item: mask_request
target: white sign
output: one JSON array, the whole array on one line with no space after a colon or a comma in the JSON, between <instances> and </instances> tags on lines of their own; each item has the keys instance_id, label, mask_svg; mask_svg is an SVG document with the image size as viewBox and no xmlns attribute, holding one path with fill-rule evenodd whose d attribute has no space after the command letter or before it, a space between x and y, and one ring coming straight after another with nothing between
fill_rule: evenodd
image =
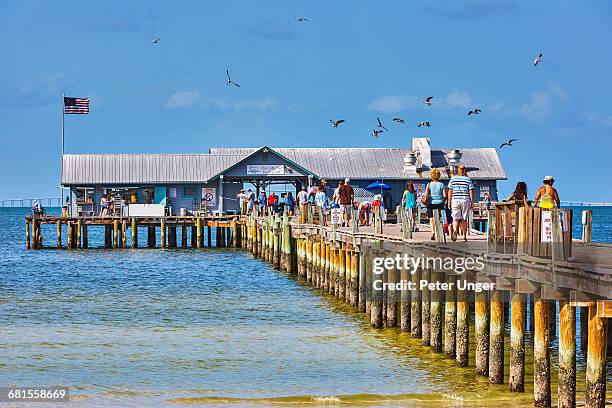
<instances>
[{"instance_id":1,"label":"white sign","mask_svg":"<svg viewBox=\"0 0 612 408\"><path fill-rule=\"evenodd\" d=\"M550 211L541 211L541 242L553 242L552 231L552 217Z\"/></svg>"},{"instance_id":2,"label":"white sign","mask_svg":"<svg viewBox=\"0 0 612 408\"><path fill-rule=\"evenodd\" d=\"M206 202L207 207L215 207L216 205L216 188L202 188L202 197Z\"/></svg>"},{"instance_id":3,"label":"white sign","mask_svg":"<svg viewBox=\"0 0 612 408\"><path fill-rule=\"evenodd\" d=\"M485 198L485 194L489 194L490 190L489 191L489 186L480 186L479 189L480 198L483 199Z\"/></svg>"},{"instance_id":4,"label":"white sign","mask_svg":"<svg viewBox=\"0 0 612 408\"><path fill-rule=\"evenodd\" d=\"M339 208L332 208L331 211L331 224L341 224L342 222L342 218L341 209Z\"/></svg>"},{"instance_id":5,"label":"white sign","mask_svg":"<svg viewBox=\"0 0 612 408\"><path fill-rule=\"evenodd\" d=\"M165 206L160 204L128 204L128 217L161 217L165 215Z\"/></svg>"},{"instance_id":6,"label":"white sign","mask_svg":"<svg viewBox=\"0 0 612 408\"><path fill-rule=\"evenodd\" d=\"M285 166L281 164L282 165L247 165L247 175L285 175Z\"/></svg>"}]
</instances>

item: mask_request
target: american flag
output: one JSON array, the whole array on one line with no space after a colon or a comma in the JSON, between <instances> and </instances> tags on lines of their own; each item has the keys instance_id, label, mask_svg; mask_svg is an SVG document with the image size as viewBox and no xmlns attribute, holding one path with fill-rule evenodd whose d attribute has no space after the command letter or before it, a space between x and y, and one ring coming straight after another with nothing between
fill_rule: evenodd
<instances>
[{"instance_id":1,"label":"american flag","mask_svg":"<svg viewBox=\"0 0 612 408\"><path fill-rule=\"evenodd\" d=\"M64 110L65 114L89 114L89 98L84 98L64 97Z\"/></svg>"}]
</instances>

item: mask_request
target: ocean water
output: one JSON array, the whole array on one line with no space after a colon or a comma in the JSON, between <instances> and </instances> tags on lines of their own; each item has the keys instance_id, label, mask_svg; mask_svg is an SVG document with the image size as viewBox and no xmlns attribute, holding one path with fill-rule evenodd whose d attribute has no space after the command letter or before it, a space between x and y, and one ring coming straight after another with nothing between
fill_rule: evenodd
<instances>
[{"instance_id":1,"label":"ocean water","mask_svg":"<svg viewBox=\"0 0 612 408\"><path fill-rule=\"evenodd\" d=\"M607 207L570 207L573 211L573 227L572 234L574 238L580 239L582 236L582 225L581 223L583 210L591 210L593 213L593 242L603 242L612 243L612 206Z\"/></svg>"},{"instance_id":2,"label":"ocean water","mask_svg":"<svg viewBox=\"0 0 612 408\"><path fill-rule=\"evenodd\" d=\"M70 387L71 406L100 407L157 406L285 406L308 405L325 406L348 405L375 406L531 406L532 385L528 382L526 394L508 394L506 385L490 385L487 378L476 376L473 368L458 369L453 362L420 345L420 341L393 329L371 330L367 320L344 305L242 251L230 249L138 250L25 250L23 209L0 208L0 333L0 386L40 386L63 385ZM531 348L528 335L526 378L532 380ZM90 227L90 245L98 245L103 241L99 231ZM54 225L42 232L52 246L55 242ZM584 356L578 353L578 369L584 370ZM583 374L579 374L578 393L583 393Z\"/></svg>"}]
</instances>

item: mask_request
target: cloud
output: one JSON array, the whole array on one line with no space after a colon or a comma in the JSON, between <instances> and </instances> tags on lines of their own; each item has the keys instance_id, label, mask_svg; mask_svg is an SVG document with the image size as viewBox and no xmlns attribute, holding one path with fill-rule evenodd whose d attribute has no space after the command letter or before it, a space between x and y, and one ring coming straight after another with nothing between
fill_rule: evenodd
<instances>
[{"instance_id":1,"label":"cloud","mask_svg":"<svg viewBox=\"0 0 612 408\"><path fill-rule=\"evenodd\" d=\"M585 119L591 126L601 126L605 127L612 128L612 115L603 115L599 113L590 111L588 112L582 112L581 118Z\"/></svg>"},{"instance_id":2,"label":"cloud","mask_svg":"<svg viewBox=\"0 0 612 408\"><path fill-rule=\"evenodd\" d=\"M272 108L277 105L277 100L271 97L267 97L262 99L250 100L240 101L235 103L234 108L237 111L244 109L248 109L267 110Z\"/></svg>"},{"instance_id":3,"label":"cloud","mask_svg":"<svg viewBox=\"0 0 612 408\"><path fill-rule=\"evenodd\" d=\"M454 89L447 95L445 102L446 106L450 109L461 108L468 108L472 107L472 100L469 94L465 91Z\"/></svg>"},{"instance_id":4,"label":"cloud","mask_svg":"<svg viewBox=\"0 0 612 408\"><path fill-rule=\"evenodd\" d=\"M167 109L186 108L193 106L200 98L200 93L197 91L178 91L169 97L166 102L165 106Z\"/></svg>"},{"instance_id":5,"label":"cloud","mask_svg":"<svg viewBox=\"0 0 612 408\"><path fill-rule=\"evenodd\" d=\"M280 23L268 20L257 22L246 26L244 28L247 33L252 36L264 39L279 40L291 40L294 36L292 32L284 25Z\"/></svg>"},{"instance_id":6,"label":"cloud","mask_svg":"<svg viewBox=\"0 0 612 408\"><path fill-rule=\"evenodd\" d=\"M120 5L99 9L94 13L88 26L90 29L98 31L121 32L154 32L157 28L159 17L158 12L151 7L147 6L127 6L122 2Z\"/></svg>"},{"instance_id":7,"label":"cloud","mask_svg":"<svg viewBox=\"0 0 612 408\"><path fill-rule=\"evenodd\" d=\"M434 16L439 16L451 19L468 19L511 15L516 13L518 9L518 3L508 0L467 0L460 2L453 0L442 0L436 1L422 9L422 13Z\"/></svg>"},{"instance_id":8,"label":"cloud","mask_svg":"<svg viewBox=\"0 0 612 408\"><path fill-rule=\"evenodd\" d=\"M33 105L46 104L54 100L60 101L65 76L64 72L59 71L45 74L40 77L27 80L14 84L10 89L9 93L13 99L18 98L21 104L28 104Z\"/></svg>"},{"instance_id":9,"label":"cloud","mask_svg":"<svg viewBox=\"0 0 612 408\"><path fill-rule=\"evenodd\" d=\"M556 105L560 102L567 106L568 106L570 98L568 93L560 86L553 84L548 89L536 92L531 95L529 100L522 105L520 109L521 114L531 119L536 120L544 119L545 118L555 111Z\"/></svg>"},{"instance_id":10,"label":"cloud","mask_svg":"<svg viewBox=\"0 0 612 408\"><path fill-rule=\"evenodd\" d=\"M395 113L419 106L420 101L418 97L414 96L398 95L389 95L375 98L368 106L367 110L385 113Z\"/></svg>"}]
</instances>

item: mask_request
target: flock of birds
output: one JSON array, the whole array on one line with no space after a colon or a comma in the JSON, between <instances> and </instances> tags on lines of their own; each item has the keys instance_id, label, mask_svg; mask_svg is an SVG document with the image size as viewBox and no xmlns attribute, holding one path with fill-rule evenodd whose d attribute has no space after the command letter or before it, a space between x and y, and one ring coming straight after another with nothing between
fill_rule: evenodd
<instances>
[{"instance_id":1,"label":"flock of birds","mask_svg":"<svg viewBox=\"0 0 612 408\"><path fill-rule=\"evenodd\" d=\"M371 135L377 138L384 132L390 132L383 124L379 116L377 118L377 125L372 131ZM232 80L228 69L226 69L227 82L226 83L227 86L234 86L240 89L240 85L236 82ZM345 119L330 119L329 121L333 128L338 128L341 124L345 123ZM542 62L543 53L539 53L533 62L533 67L540 65ZM423 100L423 104L428 107L432 106L434 96L428 96ZM477 107L466 112L468 116L478 115L483 111ZM513 147L512 143L519 139L510 139L499 146L501 150L504 146ZM397 116L392 119L396 124L404 124L407 122L401 117ZM420 121L417 125L417 127L431 127L430 121ZM298 22L309 22L309 18L295 16L294 19ZM159 44L162 39L158 37L150 39L153 44Z\"/></svg>"}]
</instances>

